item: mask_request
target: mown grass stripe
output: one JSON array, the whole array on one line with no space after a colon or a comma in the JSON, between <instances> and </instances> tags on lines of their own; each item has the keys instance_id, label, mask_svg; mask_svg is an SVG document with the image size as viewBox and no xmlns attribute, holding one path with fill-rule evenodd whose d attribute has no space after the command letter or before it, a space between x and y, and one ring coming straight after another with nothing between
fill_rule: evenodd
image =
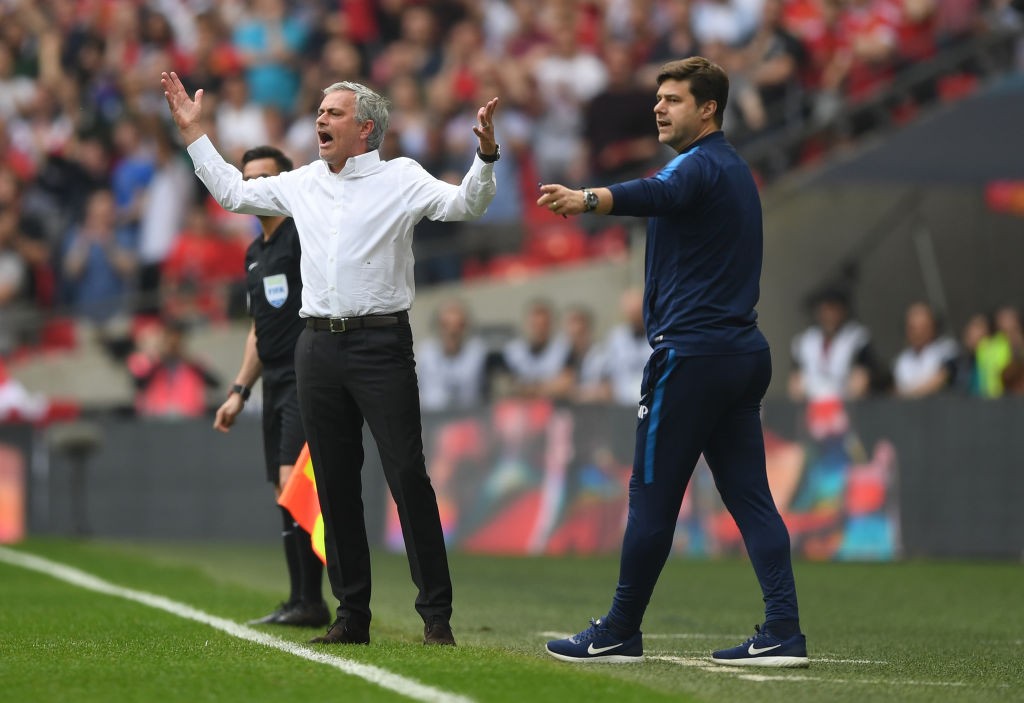
<instances>
[{"instance_id":1,"label":"mown grass stripe","mask_svg":"<svg viewBox=\"0 0 1024 703\"><path fill-rule=\"evenodd\" d=\"M210 614L187 605L155 594L122 587L70 566L41 557L0 546L0 562L35 571L81 588L139 603L180 617L207 625L234 637L281 651L311 661L327 665L408 698L426 703L474 703L470 698L430 686L379 667L355 661L309 648Z\"/></svg>"}]
</instances>

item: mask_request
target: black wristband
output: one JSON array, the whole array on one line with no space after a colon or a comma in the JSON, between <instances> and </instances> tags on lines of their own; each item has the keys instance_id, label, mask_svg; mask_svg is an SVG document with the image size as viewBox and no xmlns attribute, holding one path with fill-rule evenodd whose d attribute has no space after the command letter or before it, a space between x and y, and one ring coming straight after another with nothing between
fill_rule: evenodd
<instances>
[{"instance_id":1,"label":"black wristband","mask_svg":"<svg viewBox=\"0 0 1024 703\"><path fill-rule=\"evenodd\" d=\"M478 145L477 150L477 155L483 162L488 163L493 163L500 159L500 147L496 143L494 154L486 154L482 153Z\"/></svg>"},{"instance_id":2,"label":"black wristband","mask_svg":"<svg viewBox=\"0 0 1024 703\"><path fill-rule=\"evenodd\" d=\"M231 388L231 393L238 393L244 401L248 400L250 396L251 392L251 388L240 384L234 384Z\"/></svg>"}]
</instances>

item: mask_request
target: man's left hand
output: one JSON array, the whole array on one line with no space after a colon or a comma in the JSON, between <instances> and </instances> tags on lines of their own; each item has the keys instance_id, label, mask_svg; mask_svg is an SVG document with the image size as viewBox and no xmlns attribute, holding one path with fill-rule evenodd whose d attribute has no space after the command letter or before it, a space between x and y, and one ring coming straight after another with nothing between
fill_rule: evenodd
<instances>
[{"instance_id":1,"label":"man's left hand","mask_svg":"<svg viewBox=\"0 0 1024 703\"><path fill-rule=\"evenodd\" d=\"M480 152L486 155L493 155L497 149L497 145L494 134L493 116L499 101L498 96L489 101L486 105L480 107L477 114L478 124L473 127L473 131L479 141Z\"/></svg>"}]
</instances>

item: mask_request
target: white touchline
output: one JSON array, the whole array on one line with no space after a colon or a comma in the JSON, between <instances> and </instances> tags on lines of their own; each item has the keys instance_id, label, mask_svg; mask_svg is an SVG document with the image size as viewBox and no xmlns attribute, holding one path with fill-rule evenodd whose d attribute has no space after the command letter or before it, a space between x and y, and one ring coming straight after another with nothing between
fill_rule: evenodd
<instances>
[{"instance_id":1,"label":"white touchline","mask_svg":"<svg viewBox=\"0 0 1024 703\"><path fill-rule=\"evenodd\" d=\"M744 637L743 635L724 635L700 633L688 633L666 634L662 633L646 634L642 635L644 640L663 639L718 639L729 640L740 639ZM554 631L543 631L536 634L542 637L547 637L553 639L563 639L569 637L576 633L570 633Z\"/></svg>"},{"instance_id":2,"label":"white touchline","mask_svg":"<svg viewBox=\"0 0 1024 703\"><path fill-rule=\"evenodd\" d=\"M648 656L647 659L669 662L706 671L732 675L739 679L762 683L767 682L793 681L852 684L881 685L931 686L942 687L961 687L968 686L968 682L950 681L933 681L889 679L836 678L787 673L781 668L776 670L779 674L761 674L751 673L749 669L716 665L708 659L701 658L670 656ZM994 684L995 688L1007 688L1006 684ZM861 664L862 660L845 660L845 661ZM811 657L812 664L820 661ZM835 662L844 660L826 660Z\"/></svg>"},{"instance_id":3,"label":"white touchline","mask_svg":"<svg viewBox=\"0 0 1024 703\"><path fill-rule=\"evenodd\" d=\"M411 699L428 703L473 703L473 699L430 686L373 665L357 662L315 650L210 614L159 595L118 586L76 568L40 557L0 546L0 561L38 572L82 588L132 601L210 626L234 637L273 648L298 657L330 666Z\"/></svg>"}]
</instances>

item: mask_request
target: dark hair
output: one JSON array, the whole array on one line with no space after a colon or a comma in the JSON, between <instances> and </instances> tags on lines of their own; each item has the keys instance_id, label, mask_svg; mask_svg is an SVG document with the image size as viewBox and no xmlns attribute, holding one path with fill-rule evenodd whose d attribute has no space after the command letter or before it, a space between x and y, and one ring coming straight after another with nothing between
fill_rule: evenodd
<instances>
[{"instance_id":1,"label":"dark hair","mask_svg":"<svg viewBox=\"0 0 1024 703\"><path fill-rule=\"evenodd\" d=\"M814 291L807 299L807 304L808 308L814 308L822 304L831 304L841 306L849 311L852 307L850 294L845 288L834 286L827 286Z\"/></svg>"},{"instance_id":2,"label":"dark hair","mask_svg":"<svg viewBox=\"0 0 1024 703\"><path fill-rule=\"evenodd\" d=\"M273 159L281 172L291 171L294 167L293 162L280 150L275 147L267 145L255 147L246 151L243 155L241 161L243 166L250 162L255 160L268 158Z\"/></svg>"},{"instance_id":3,"label":"dark hair","mask_svg":"<svg viewBox=\"0 0 1024 703\"><path fill-rule=\"evenodd\" d=\"M722 126L729 90L729 79L727 73L718 65L703 57L695 56L666 63L660 68L657 78L659 88L665 80L688 81L690 93L693 95L698 106L702 105L711 100L716 101L714 120L718 128Z\"/></svg>"}]
</instances>

